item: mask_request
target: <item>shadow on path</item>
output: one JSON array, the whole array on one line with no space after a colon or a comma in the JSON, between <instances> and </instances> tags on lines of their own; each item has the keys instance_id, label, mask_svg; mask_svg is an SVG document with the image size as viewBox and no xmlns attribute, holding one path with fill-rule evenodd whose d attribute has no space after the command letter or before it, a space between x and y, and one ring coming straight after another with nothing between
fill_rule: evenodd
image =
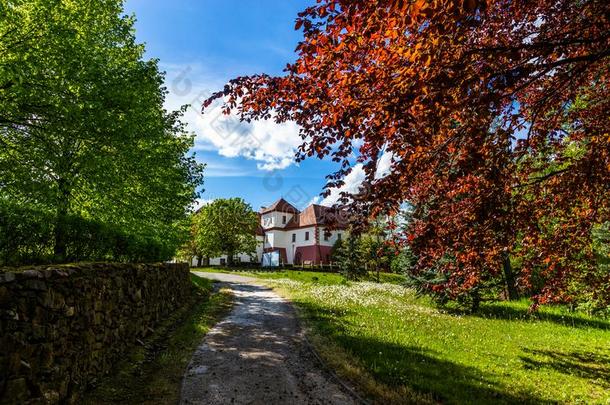
<instances>
[{"instance_id":1,"label":"shadow on path","mask_svg":"<svg viewBox=\"0 0 610 405\"><path fill-rule=\"evenodd\" d=\"M333 404L351 404L356 402L319 367L308 348L304 345L295 312L291 305L268 288L243 283L253 280L242 276L204 273L197 274L223 282L233 291L236 298L233 311L209 332L195 353L184 377L181 398L182 404Z\"/></svg>"}]
</instances>

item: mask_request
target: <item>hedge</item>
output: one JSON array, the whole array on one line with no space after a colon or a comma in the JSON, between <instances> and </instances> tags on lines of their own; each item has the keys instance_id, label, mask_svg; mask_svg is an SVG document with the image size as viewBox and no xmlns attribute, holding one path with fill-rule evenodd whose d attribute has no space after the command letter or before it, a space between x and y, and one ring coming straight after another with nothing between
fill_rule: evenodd
<instances>
[{"instance_id":1,"label":"hedge","mask_svg":"<svg viewBox=\"0 0 610 405\"><path fill-rule=\"evenodd\" d=\"M66 255L62 262L103 261L130 262L154 262L168 260L173 256L175 248L153 236L136 235L110 225L70 214L64 221L67 235ZM11 266L58 263L53 254L54 248L56 216L50 212L0 201L0 266Z\"/></svg>"}]
</instances>

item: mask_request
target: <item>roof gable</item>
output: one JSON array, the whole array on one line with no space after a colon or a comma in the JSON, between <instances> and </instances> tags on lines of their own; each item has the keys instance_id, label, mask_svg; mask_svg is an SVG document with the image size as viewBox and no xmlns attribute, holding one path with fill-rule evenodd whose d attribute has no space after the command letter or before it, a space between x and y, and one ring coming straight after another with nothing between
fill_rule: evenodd
<instances>
[{"instance_id":1,"label":"roof gable","mask_svg":"<svg viewBox=\"0 0 610 405\"><path fill-rule=\"evenodd\" d=\"M262 209L260 213L264 214L272 212L282 212L287 213L298 214L299 210L295 207L282 198L281 198L270 206Z\"/></svg>"},{"instance_id":2,"label":"roof gable","mask_svg":"<svg viewBox=\"0 0 610 405\"><path fill-rule=\"evenodd\" d=\"M285 229L292 229L313 226L319 226L332 223L337 228L341 229L346 227L346 222L343 214L336 217L336 212L331 208L324 206L312 204L297 215L295 215L287 225Z\"/></svg>"}]
</instances>

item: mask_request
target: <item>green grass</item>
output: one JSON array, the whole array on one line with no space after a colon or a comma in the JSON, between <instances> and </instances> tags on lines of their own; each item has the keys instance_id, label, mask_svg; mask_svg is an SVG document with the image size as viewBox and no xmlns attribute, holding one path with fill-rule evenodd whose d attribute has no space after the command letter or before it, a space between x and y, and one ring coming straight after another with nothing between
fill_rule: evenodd
<instances>
[{"instance_id":1,"label":"green grass","mask_svg":"<svg viewBox=\"0 0 610 405\"><path fill-rule=\"evenodd\" d=\"M295 269L293 270L261 270L254 268L235 268L213 267L206 267L202 268L195 268L191 270L193 271L233 274L255 277L263 279L288 279L306 282L315 282L321 284L339 284L345 282L344 278L341 274L335 273L321 272ZM404 276L390 273L379 273L379 281L383 283L401 284L405 280ZM371 281L376 281L377 277L377 273L371 272L367 278Z\"/></svg>"},{"instance_id":2,"label":"green grass","mask_svg":"<svg viewBox=\"0 0 610 405\"><path fill-rule=\"evenodd\" d=\"M539 313L530 316L527 301L485 304L477 315L461 314L438 309L426 298L417 297L413 291L397 285L366 282L345 283L335 275L321 276L311 272L286 272L255 275L294 301L310 329L311 339L327 362L345 377L354 381L368 397L379 403L431 402L456 403L610 403L610 322L570 312L562 308L542 308Z\"/></svg>"},{"instance_id":3,"label":"green grass","mask_svg":"<svg viewBox=\"0 0 610 405\"><path fill-rule=\"evenodd\" d=\"M225 290L214 293L211 280L190 275L195 293L195 299L157 328L154 335L147 339L144 346L137 347L120 362L108 378L103 379L97 387L86 395L82 402L86 404L176 404L179 400L181 379L194 351L210 328L227 312L231 305L231 297L229 292Z\"/></svg>"}]
</instances>

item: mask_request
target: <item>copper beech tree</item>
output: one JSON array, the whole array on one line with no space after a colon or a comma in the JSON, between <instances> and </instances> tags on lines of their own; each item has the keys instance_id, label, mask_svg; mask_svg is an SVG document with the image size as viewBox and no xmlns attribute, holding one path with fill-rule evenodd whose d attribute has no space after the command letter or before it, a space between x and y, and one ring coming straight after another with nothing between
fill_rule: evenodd
<instances>
[{"instance_id":1,"label":"copper beech tree","mask_svg":"<svg viewBox=\"0 0 610 405\"><path fill-rule=\"evenodd\" d=\"M437 276L424 287L449 298L476 294L488 281L503 280L511 298L519 291L533 294L534 306L550 302L570 302L579 290L606 304L610 298L610 276L598 270L591 246L592 228L610 219L610 81L610 2L603 0L431 0L321 0L298 15L295 29L303 31L303 40L296 46L297 61L287 66L285 76L273 77L264 74L234 79L204 104L204 109L216 99L223 99L225 113L236 112L245 120L270 119L280 122L290 120L300 124L303 142L296 159L314 156L338 161L340 169L329 177L328 187L338 187L357 159L368 173L360 195L340 201L372 216L395 211L406 200L414 207L413 220L403 238L418 258L415 275L434 270ZM386 177L376 178L377 162L385 152L392 155L392 170ZM518 273L511 267L509 258L519 262Z\"/></svg>"}]
</instances>

